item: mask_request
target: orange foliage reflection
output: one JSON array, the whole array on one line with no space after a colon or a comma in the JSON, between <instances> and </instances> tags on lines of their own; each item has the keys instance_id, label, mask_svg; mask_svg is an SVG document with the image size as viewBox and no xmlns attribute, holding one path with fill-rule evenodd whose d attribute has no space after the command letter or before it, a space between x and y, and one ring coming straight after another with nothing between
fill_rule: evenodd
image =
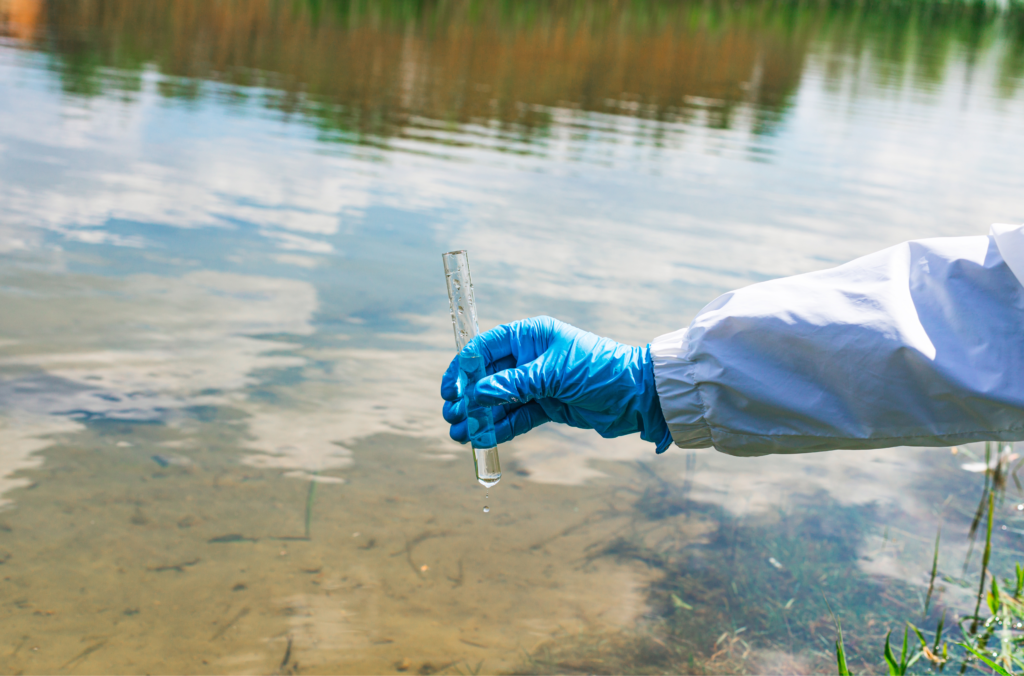
<instances>
[{"instance_id":1,"label":"orange foliage reflection","mask_svg":"<svg viewBox=\"0 0 1024 676\"><path fill-rule=\"evenodd\" d=\"M211 2L204 0L66 0L50 19L53 43L68 63L98 62L123 68L153 61L164 75L215 80L232 84L269 86L282 93L272 104L286 112L314 112L328 127L389 136L419 118L463 124L473 122L512 124L528 133L546 126L552 107L635 115L649 119L686 121L696 116L711 127L731 126L736 106L752 103L770 119L772 110L784 106L799 81L809 31L766 32L756 16L712 25L714 17L685 3L671 3L657 21L642 22L619 3L536 4L536 16L522 22L505 3L452 2L425 9L413 3L283 3L266 0ZM168 81L161 90L168 96L200 96L197 83ZM71 66L69 76L89 76Z\"/></svg>"},{"instance_id":2,"label":"orange foliage reflection","mask_svg":"<svg viewBox=\"0 0 1024 676\"><path fill-rule=\"evenodd\" d=\"M43 9L42 0L0 0L0 35L5 35L20 39L29 39L35 35Z\"/></svg>"}]
</instances>

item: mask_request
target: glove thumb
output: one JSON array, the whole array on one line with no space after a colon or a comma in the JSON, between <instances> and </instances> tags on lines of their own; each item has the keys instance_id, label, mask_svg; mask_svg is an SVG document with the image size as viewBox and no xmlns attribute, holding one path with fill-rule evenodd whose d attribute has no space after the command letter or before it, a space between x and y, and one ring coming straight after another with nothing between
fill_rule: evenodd
<instances>
[{"instance_id":1,"label":"glove thumb","mask_svg":"<svg viewBox=\"0 0 1024 676\"><path fill-rule=\"evenodd\" d=\"M505 404L525 403L534 399L550 396L541 363L534 362L523 367L507 369L481 379L476 383L472 396L480 406L497 406Z\"/></svg>"}]
</instances>

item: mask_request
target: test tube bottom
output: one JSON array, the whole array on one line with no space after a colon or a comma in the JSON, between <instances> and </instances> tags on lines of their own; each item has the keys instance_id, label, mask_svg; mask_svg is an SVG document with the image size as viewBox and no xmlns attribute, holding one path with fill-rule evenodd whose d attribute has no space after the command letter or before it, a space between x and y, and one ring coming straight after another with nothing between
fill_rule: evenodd
<instances>
[{"instance_id":1,"label":"test tube bottom","mask_svg":"<svg viewBox=\"0 0 1024 676\"><path fill-rule=\"evenodd\" d=\"M489 488L497 484L501 477L501 472L497 447L488 448L473 448L477 479L484 487Z\"/></svg>"}]
</instances>

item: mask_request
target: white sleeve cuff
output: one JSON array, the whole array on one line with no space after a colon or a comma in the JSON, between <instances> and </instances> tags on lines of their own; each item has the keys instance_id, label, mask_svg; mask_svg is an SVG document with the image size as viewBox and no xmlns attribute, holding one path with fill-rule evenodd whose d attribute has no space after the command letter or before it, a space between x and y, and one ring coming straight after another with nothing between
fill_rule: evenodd
<instances>
[{"instance_id":1,"label":"white sleeve cuff","mask_svg":"<svg viewBox=\"0 0 1024 676\"><path fill-rule=\"evenodd\" d=\"M713 445L711 430L705 419L705 408L693 376L694 365L687 357L688 347L687 328L657 337L650 346L657 390L662 410L675 444L683 448L705 448Z\"/></svg>"}]
</instances>

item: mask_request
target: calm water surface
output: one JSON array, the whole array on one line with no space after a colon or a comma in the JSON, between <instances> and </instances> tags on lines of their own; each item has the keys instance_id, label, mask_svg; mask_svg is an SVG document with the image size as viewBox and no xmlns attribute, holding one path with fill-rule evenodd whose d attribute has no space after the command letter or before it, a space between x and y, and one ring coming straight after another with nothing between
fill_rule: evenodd
<instances>
[{"instance_id":1,"label":"calm water surface","mask_svg":"<svg viewBox=\"0 0 1024 676\"><path fill-rule=\"evenodd\" d=\"M437 389L453 348L440 252L470 249L483 326L545 313L635 345L682 326L719 293L760 280L826 268L909 238L985 234L991 222L1024 222L1024 21L1019 12L961 5L779 6L770 3L414 2L127 0L0 0L0 582L0 667L6 673L174 673L815 672L833 670L834 628L823 593L841 616L855 668L880 672L884 633L908 620L925 627L971 609L981 556L967 535L985 479L960 467L984 449L897 449L749 459L675 450L656 458L650 444L549 427L502 447L505 477L485 502L467 450L448 440ZM994 567L1003 576L1024 548L1018 488L1012 482L997 508ZM935 533L943 526L936 591L924 613Z\"/></svg>"}]
</instances>

